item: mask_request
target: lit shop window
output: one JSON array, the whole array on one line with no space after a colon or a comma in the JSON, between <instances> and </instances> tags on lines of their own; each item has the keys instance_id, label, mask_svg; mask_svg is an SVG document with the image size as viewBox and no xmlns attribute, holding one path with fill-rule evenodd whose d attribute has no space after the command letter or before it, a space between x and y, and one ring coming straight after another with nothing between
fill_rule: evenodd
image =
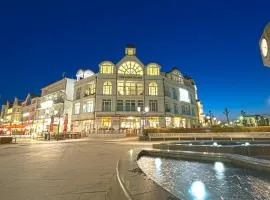
<instances>
[{"instance_id":1,"label":"lit shop window","mask_svg":"<svg viewBox=\"0 0 270 200\"><path fill-rule=\"evenodd\" d=\"M133 61L129 61L124 63L119 67L118 74L129 75L143 75L143 70L141 66L137 63Z\"/></svg>"},{"instance_id":2,"label":"lit shop window","mask_svg":"<svg viewBox=\"0 0 270 200\"><path fill-rule=\"evenodd\" d=\"M152 64L150 64L147 68L147 75L159 75L160 72L159 67L159 66Z\"/></svg>"},{"instance_id":3,"label":"lit shop window","mask_svg":"<svg viewBox=\"0 0 270 200\"><path fill-rule=\"evenodd\" d=\"M101 120L101 124L102 128L110 128L111 126L111 118L109 117L103 117Z\"/></svg>"},{"instance_id":4,"label":"lit shop window","mask_svg":"<svg viewBox=\"0 0 270 200\"><path fill-rule=\"evenodd\" d=\"M83 108L83 112L93 112L93 101L91 100L92 101L88 101L84 103Z\"/></svg>"},{"instance_id":5,"label":"lit shop window","mask_svg":"<svg viewBox=\"0 0 270 200\"><path fill-rule=\"evenodd\" d=\"M109 62L105 62L101 64L100 68L100 72L103 74L113 74L113 70L114 66L110 63Z\"/></svg>"},{"instance_id":6,"label":"lit shop window","mask_svg":"<svg viewBox=\"0 0 270 200\"><path fill-rule=\"evenodd\" d=\"M157 117L149 117L148 119L150 128L151 127L156 127L154 128L159 127L159 118Z\"/></svg>"},{"instance_id":7,"label":"lit shop window","mask_svg":"<svg viewBox=\"0 0 270 200\"><path fill-rule=\"evenodd\" d=\"M103 94L107 95L111 95L112 93L112 83L108 81L106 81L103 86Z\"/></svg>"},{"instance_id":8,"label":"lit shop window","mask_svg":"<svg viewBox=\"0 0 270 200\"><path fill-rule=\"evenodd\" d=\"M157 83L153 82L152 81L149 85L149 95L154 96L158 95L158 88Z\"/></svg>"},{"instance_id":9,"label":"lit shop window","mask_svg":"<svg viewBox=\"0 0 270 200\"><path fill-rule=\"evenodd\" d=\"M80 112L80 103L75 103L75 107L74 105L75 109L74 112L75 114L79 114Z\"/></svg>"}]
</instances>

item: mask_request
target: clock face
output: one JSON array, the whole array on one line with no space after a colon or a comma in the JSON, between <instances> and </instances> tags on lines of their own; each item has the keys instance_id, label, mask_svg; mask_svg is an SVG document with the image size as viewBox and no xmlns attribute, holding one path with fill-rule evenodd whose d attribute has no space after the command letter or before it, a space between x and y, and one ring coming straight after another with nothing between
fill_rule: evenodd
<instances>
[{"instance_id":1,"label":"clock face","mask_svg":"<svg viewBox=\"0 0 270 200\"><path fill-rule=\"evenodd\" d=\"M264 37L261 42L261 51L263 56L266 57L268 54L268 46L267 41Z\"/></svg>"}]
</instances>

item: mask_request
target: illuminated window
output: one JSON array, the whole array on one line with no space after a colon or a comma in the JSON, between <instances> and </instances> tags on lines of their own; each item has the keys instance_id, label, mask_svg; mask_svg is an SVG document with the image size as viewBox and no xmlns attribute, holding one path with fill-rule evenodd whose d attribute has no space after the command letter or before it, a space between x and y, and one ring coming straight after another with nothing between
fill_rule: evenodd
<instances>
[{"instance_id":1,"label":"illuminated window","mask_svg":"<svg viewBox=\"0 0 270 200\"><path fill-rule=\"evenodd\" d=\"M129 61L124 63L119 67L118 74L129 75L143 75L143 70L141 66L137 63L133 61Z\"/></svg>"},{"instance_id":2,"label":"illuminated window","mask_svg":"<svg viewBox=\"0 0 270 200\"><path fill-rule=\"evenodd\" d=\"M100 69L100 73L105 74L113 74L113 70L114 66L110 63L109 62L105 62L101 64Z\"/></svg>"},{"instance_id":3,"label":"illuminated window","mask_svg":"<svg viewBox=\"0 0 270 200\"><path fill-rule=\"evenodd\" d=\"M171 79L175 81L183 83L183 78L181 74L178 70L174 70L171 75Z\"/></svg>"},{"instance_id":4,"label":"illuminated window","mask_svg":"<svg viewBox=\"0 0 270 200\"><path fill-rule=\"evenodd\" d=\"M74 109L74 113L77 114L81 113L80 112L80 103L75 103Z\"/></svg>"},{"instance_id":5,"label":"illuminated window","mask_svg":"<svg viewBox=\"0 0 270 200\"><path fill-rule=\"evenodd\" d=\"M91 83L88 85L87 84L87 89L85 91L84 97L85 95L85 97L90 95L95 94L95 83L93 82Z\"/></svg>"},{"instance_id":6,"label":"illuminated window","mask_svg":"<svg viewBox=\"0 0 270 200\"><path fill-rule=\"evenodd\" d=\"M147 68L147 75L159 75L160 71L158 66L153 64L150 64Z\"/></svg>"},{"instance_id":7,"label":"illuminated window","mask_svg":"<svg viewBox=\"0 0 270 200\"><path fill-rule=\"evenodd\" d=\"M136 95L136 83L132 81L127 81L125 85L126 89L126 95Z\"/></svg>"},{"instance_id":8,"label":"illuminated window","mask_svg":"<svg viewBox=\"0 0 270 200\"><path fill-rule=\"evenodd\" d=\"M158 95L158 88L157 83L153 82L152 81L149 85L149 95L154 96Z\"/></svg>"},{"instance_id":9,"label":"illuminated window","mask_svg":"<svg viewBox=\"0 0 270 200\"><path fill-rule=\"evenodd\" d=\"M124 95L124 81L118 81L117 84L117 89L118 87L117 91L118 89L118 95Z\"/></svg>"},{"instance_id":10,"label":"illuminated window","mask_svg":"<svg viewBox=\"0 0 270 200\"><path fill-rule=\"evenodd\" d=\"M111 112L111 100L109 99L103 99L102 102L102 111L105 112Z\"/></svg>"},{"instance_id":11,"label":"illuminated window","mask_svg":"<svg viewBox=\"0 0 270 200\"><path fill-rule=\"evenodd\" d=\"M101 124L102 128L110 128L111 126L111 118L109 117L103 117L101 120Z\"/></svg>"},{"instance_id":12,"label":"illuminated window","mask_svg":"<svg viewBox=\"0 0 270 200\"><path fill-rule=\"evenodd\" d=\"M83 112L93 112L93 106L94 108L93 104L93 100L89 101L88 101L84 103L83 108Z\"/></svg>"},{"instance_id":13,"label":"illuminated window","mask_svg":"<svg viewBox=\"0 0 270 200\"><path fill-rule=\"evenodd\" d=\"M144 88L142 83L137 83L137 95L143 95L144 93Z\"/></svg>"},{"instance_id":14,"label":"illuminated window","mask_svg":"<svg viewBox=\"0 0 270 200\"><path fill-rule=\"evenodd\" d=\"M108 81L106 81L105 83L104 81L103 90L103 94L107 95L111 95L112 93L112 83Z\"/></svg>"}]
</instances>

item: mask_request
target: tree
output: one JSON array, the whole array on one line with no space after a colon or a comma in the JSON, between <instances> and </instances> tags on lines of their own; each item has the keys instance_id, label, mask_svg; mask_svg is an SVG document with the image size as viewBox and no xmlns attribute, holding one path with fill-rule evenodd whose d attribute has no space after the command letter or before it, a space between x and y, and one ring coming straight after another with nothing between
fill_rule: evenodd
<instances>
[{"instance_id":1,"label":"tree","mask_svg":"<svg viewBox=\"0 0 270 200\"><path fill-rule=\"evenodd\" d=\"M245 120L246 112L242 110L241 111L241 115L243 118L243 125L246 126L246 118Z\"/></svg>"},{"instance_id":2,"label":"tree","mask_svg":"<svg viewBox=\"0 0 270 200\"><path fill-rule=\"evenodd\" d=\"M228 125L229 125L230 121L229 120L229 116L230 110L229 112L228 108L225 108L224 112L223 113L226 117Z\"/></svg>"}]
</instances>

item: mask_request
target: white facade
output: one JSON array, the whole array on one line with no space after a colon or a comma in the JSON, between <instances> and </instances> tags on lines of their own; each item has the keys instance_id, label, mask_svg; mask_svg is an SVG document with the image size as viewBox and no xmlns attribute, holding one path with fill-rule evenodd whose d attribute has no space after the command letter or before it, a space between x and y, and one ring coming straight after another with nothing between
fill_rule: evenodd
<instances>
[{"instance_id":1,"label":"white facade","mask_svg":"<svg viewBox=\"0 0 270 200\"><path fill-rule=\"evenodd\" d=\"M135 55L136 49L132 46L128 46L125 50L125 57L115 64L109 61L102 62L99 66L99 73L96 74L89 70L85 71L79 70L77 74L77 81L74 87L74 96L72 117L73 131L90 133L95 130L112 129L112 130L135 129L139 129L143 124L146 128L169 127L194 127L199 126L197 102L197 90L193 80L182 75L180 71L176 68L167 73L160 72L160 66L156 63L143 64ZM149 112L139 112L138 107L142 111L148 108Z\"/></svg>"},{"instance_id":2,"label":"white facade","mask_svg":"<svg viewBox=\"0 0 270 200\"><path fill-rule=\"evenodd\" d=\"M42 87L42 91L39 104L37 110L37 116L35 122L36 132L38 133L47 131L54 132L54 133L58 132L58 125L59 127L59 133L62 133L64 128L64 120L66 116L68 120L67 131L71 131L71 127L72 105L74 88L74 84L75 80L67 78L66 78L51 84L43 88Z\"/></svg>"}]
</instances>

